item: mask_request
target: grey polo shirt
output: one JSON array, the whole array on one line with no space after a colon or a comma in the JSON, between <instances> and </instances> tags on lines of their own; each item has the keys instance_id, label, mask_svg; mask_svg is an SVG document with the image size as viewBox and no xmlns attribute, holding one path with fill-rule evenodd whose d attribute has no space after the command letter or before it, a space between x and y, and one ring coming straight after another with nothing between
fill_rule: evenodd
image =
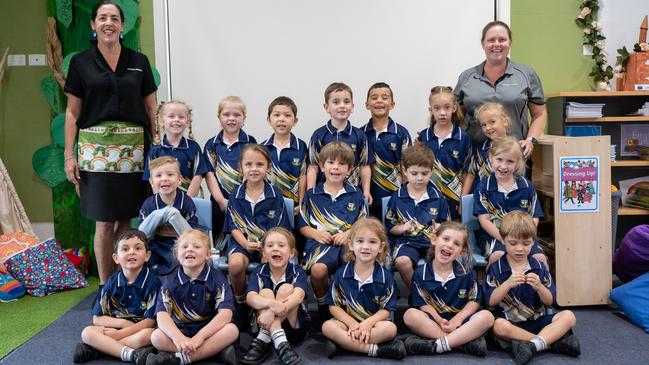
<instances>
[{"instance_id":1,"label":"grey polo shirt","mask_svg":"<svg viewBox=\"0 0 649 365\"><path fill-rule=\"evenodd\" d=\"M459 77L454 92L458 102L463 105L466 111L464 124L474 146L482 144L486 138L483 134L474 113L484 102L499 102L503 104L509 113L511 120L509 127L510 134L520 140L526 138L529 126L528 102L541 105L545 103L541 82L537 74L530 66L514 62L508 59L508 64L503 76L493 84L484 74L484 62L463 72Z\"/></svg>"}]
</instances>

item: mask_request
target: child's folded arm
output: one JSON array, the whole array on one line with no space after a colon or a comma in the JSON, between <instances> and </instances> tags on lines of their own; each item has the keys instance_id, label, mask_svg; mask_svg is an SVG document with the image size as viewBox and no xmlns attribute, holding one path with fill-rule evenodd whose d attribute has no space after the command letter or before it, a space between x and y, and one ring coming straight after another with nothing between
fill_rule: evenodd
<instances>
[{"instance_id":1,"label":"child's folded arm","mask_svg":"<svg viewBox=\"0 0 649 365\"><path fill-rule=\"evenodd\" d=\"M502 242L502 237L501 237L498 229L495 224L491 221L490 216L489 214L481 214L478 216L478 220L483 230L487 232L490 236Z\"/></svg>"}]
</instances>

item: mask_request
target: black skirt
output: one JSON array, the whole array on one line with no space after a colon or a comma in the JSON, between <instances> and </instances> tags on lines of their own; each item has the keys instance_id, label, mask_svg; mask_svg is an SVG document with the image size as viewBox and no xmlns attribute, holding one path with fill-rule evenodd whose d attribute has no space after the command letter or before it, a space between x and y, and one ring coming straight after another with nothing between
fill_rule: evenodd
<instances>
[{"instance_id":1,"label":"black skirt","mask_svg":"<svg viewBox=\"0 0 649 365\"><path fill-rule=\"evenodd\" d=\"M90 172L80 171L80 203L81 213L85 218L95 221L111 222L128 220L138 216L142 204L147 196L147 182L142 180L142 172L134 173L118 173Z\"/></svg>"}]
</instances>

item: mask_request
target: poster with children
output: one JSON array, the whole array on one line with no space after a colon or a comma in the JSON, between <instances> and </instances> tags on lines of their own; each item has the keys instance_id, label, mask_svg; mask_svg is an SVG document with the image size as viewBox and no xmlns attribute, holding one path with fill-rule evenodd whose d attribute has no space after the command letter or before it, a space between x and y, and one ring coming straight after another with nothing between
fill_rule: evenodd
<instances>
[{"instance_id":1,"label":"poster with children","mask_svg":"<svg viewBox=\"0 0 649 365\"><path fill-rule=\"evenodd\" d=\"M566 157L560 158L560 175L561 197L560 212L570 213L587 212L597 212L599 209L598 199L599 173L599 158L595 156L593 157Z\"/></svg>"}]
</instances>

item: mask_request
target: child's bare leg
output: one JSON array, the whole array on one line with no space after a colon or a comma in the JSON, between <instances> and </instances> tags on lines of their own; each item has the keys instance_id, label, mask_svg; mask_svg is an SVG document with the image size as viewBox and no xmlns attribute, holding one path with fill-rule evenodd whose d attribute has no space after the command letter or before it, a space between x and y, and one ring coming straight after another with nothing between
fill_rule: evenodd
<instances>
[{"instance_id":1,"label":"child's bare leg","mask_svg":"<svg viewBox=\"0 0 649 365\"><path fill-rule=\"evenodd\" d=\"M401 274L402 279L408 288L411 289L412 280L412 276L414 272L413 264L411 259L406 256L400 256L395 259L394 263L397 270Z\"/></svg>"},{"instance_id":2,"label":"child's bare leg","mask_svg":"<svg viewBox=\"0 0 649 365\"><path fill-rule=\"evenodd\" d=\"M125 337L118 342L123 345L131 348L136 349L151 345L151 335L154 329L152 328L145 328L132 335Z\"/></svg>"},{"instance_id":3,"label":"child's bare leg","mask_svg":"<svg viewBox=\"0 0 649 365\"><path fill-rule=\"evenodd\" d=\"M234 291L234 295L239 297L243 295L245 288L244 288L246 276L246 271L249 261L247 257L243 253L235 252L228 257L228 275Z\"/></svg>"},{"instance_id":4,"label":"child's bare leg","mask_svg":"<svg viewBox=\"0 0 649 365\"><path fill-rule=\"evenodd\" d=\"M202 345L197 348L190 356L190 359L194 362L211 357L219 353L224 349L235 342L239 336L239 329L232 323L228 323L214 334L205 340Z\"/></svg>"},{"instance_id":5,"label":"child's bare leg","mask_svg":"<svg viewBox=\"0 0 649 365\"><path fill-rule=\"evenodd\" d=\"M385 342L394 339L397 333L397 329L396 325L392 322L388 321L378 321L372 329L370 333L370 343L377 344Z\"/></svg>"},{"instance_id":6,"label":"child's bare leg","mask_svg":"<svg viewBox=\"0 0 649 365\"><path fill-rule=\"evenodd\" d=\"M326 294L328 288L329 280L329 271L326 265L321 263L315 263L311 268L310 272L311 282L316 298L324 298Z\"/></svg>"},{"instance_id":7,"label":"child's bare leg","mask_svg":"<svg viewBox=\"0 0 649 365\"><path fill-rule=\"evenodd\" d=\"M325 321L322 327L323 335L334 342L341 347L347 350L360 353L368 353L370 348L370 344L361 343L353 340L347 333L347 326L343 323L335 319Z\"/></svg>"},{"instance_id":8,"label":"child's bare leg","mask_svg":"<svg viewBox=\"0 0 649 365\"><path fill-rule=\"evenodd\" d=\"M481 310L472 315L468 321L449 334L447 336L449 348L454 348L471 341L483 335L487 330L493 326L494 318L490 312L486 310Z\"/></svg>"},{"instance_id":9,"label":"child's bare leg","mask_svg":"<svg viewBox=\"0 0 649 365\"><path fill-rule=\"evenodd\" d=\"M441 338L447 335L434 320L433 320L424 312L416 308L409 308L404 314L403 319L406 326L416 334L420 336L432 339L436 339Z\"/></svg>"},{"instance_id":10,"label":"child's bare leg","mask_svg":"<svg viewBox=\"0 0 649 365\"><path fill-rule=\"evenodd\" d=\"M289 284L284 284L279 287L276 296L277 300L281 301L292 295L295 289L293 285ZM297 324L297 320L298 312L300 306L299 305L289 310L285 317L279 317L280 323L286 318L289 322L292 327L295 328Z\"/></svg>"},{"instance_id":11,"label":"child's bare leg","mask_svg":"<svg viewBox=\"0 0 649 365\"><path fill-rule=\"evenodd\" d=\"M496 318L494 324L493 328L494 334L498 337L508 341L516 340L521 341L530 341L535 335L521 328L514 325L506 319L500 318Z\"/></svg>"},{"instance_id":12,"label":"child's bare leg","mask_svg":"<svg viewBox=\"0 0 649 365\"><path fill-rule=\"evenodd\" d=\"M555 342L567 333L576 323L576 319L573 313L567 309L556 314L553 318L552 323L543 328L539 333L538 336L541 336L545 341L548 346Z\"/></svg>"},{"instance_id":13,"label":"child's bare leg","mask_svg":"<svg viewBox=\"0 0 649 365\"><path fill-rule=\"evenodd\" d=\"M151 335L151 342L153 346L157 349L162 351L173 352L177 352L178 350L174 343L172 339L166 335L163 331L158 328L153 331Z\"/></svg>"},{"instance_id":14,"label":"child's bare leg","mask_svg":"<svg viewBox=\"0 0 649 365\"><path fill-rule=\"evenodd\" d=\"M84 328L81 335L82 341L87 344L103 353L114 357L121 358L121 352L125 345L122 344L116 340L108 336L103 334L104 327L98 326L89 326Z\"/></svg>"}]
</instances>

